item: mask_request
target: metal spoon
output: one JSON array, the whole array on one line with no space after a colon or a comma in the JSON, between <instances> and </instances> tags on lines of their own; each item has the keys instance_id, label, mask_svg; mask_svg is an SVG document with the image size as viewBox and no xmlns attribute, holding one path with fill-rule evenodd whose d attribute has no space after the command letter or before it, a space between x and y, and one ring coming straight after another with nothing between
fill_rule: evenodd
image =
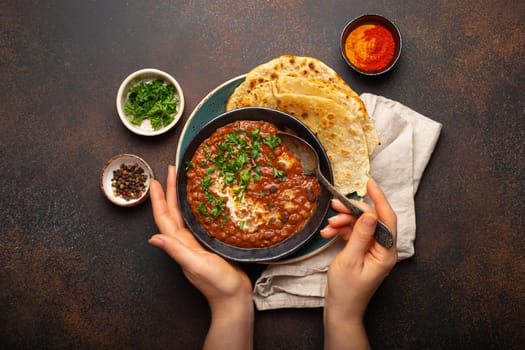
<instances>
[{"instance_id":1,"label":"metal spoon","mask_svg":"<svg viewBox=\"0 0 525 350\"><path fill-rule=\"evenodd\" d=\"M276 135L281 138L284 143L299 159L303 168L303 173L307 175L315 175L324 187L329 190L335 198L339 199L353 214L357 219L365 212L355 205L345 196L334 188L321 172L319 166L319 159L317 153L308 142L292 134L280 132ZM383 222L378 221L374 235L376 241L383 246L389 248L393 246L393 238L391 230Z\"/></svg>"}]
</instances>

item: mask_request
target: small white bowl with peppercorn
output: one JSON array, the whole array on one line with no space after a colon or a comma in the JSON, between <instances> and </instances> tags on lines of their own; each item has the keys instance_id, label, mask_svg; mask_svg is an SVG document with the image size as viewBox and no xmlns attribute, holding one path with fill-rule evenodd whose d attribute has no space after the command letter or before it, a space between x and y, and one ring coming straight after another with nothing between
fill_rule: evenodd
<instances>
[{"instance_id":1,"label":"small white bowl with peppercorn","mask_svg":"<svg viewBox=\"0 0 525 350\"><path fill-rule=\"evenodd\" d=\"M119 154L108 161L103 168L100 178L101 188L107 198L113 203L119 206L129 207L137 205L143 202L149 196L150 179L153 178L153 172L150 166L141 158L135 155L129 154Z\"/></svg>"},{"instance_id":2,"label":"small white bowl with peppercorn","mask_svg":"<svg viewBox=\"0 0 525 350\"><path fill-rule=\"evenodd\" d=\"M119 116L123 124L131 131L137 134L145 136L155 136L166 132L175 126L182 116L184 108L184 97L182 89L176 80L169 74L161 70L150 68L146 68L137 71L129 75L122 83L119 88L116 99L116 105Z\"/></svg>"}]
</instances>

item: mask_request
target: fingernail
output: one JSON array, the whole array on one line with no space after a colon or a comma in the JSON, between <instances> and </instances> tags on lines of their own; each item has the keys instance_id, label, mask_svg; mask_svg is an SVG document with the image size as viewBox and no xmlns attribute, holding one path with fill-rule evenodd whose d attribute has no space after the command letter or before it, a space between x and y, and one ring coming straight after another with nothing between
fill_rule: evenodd
<instances>
[{"instance_id":1,"label":"fingernail","mask_svg":"<svg viewBox=\"0 0 525 350\"><path fill-rule=\"evenodd\" d=\"M376 222L375 218L371 217L372 216L365 215L363 219L363 224L369 227L373 227L376 223Z\"/></svg>"},{"instance_id":2,"label":"fingernail","mask_svg":"<svg viewBox=\"0 0 525 350\"><path fill-rule=\"evenodd\" d=\"M156 247L161 248L163 247L165 243L164 240L157 236L153 236L155 237L151 237L148 242L152 245Z\"/></svg>"}]
</instances>

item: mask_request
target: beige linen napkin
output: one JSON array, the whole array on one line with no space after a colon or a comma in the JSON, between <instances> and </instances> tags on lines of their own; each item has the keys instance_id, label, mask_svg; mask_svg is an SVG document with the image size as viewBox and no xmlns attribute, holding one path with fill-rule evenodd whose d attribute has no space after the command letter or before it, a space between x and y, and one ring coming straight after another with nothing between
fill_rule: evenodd
<instances>
[{"instance_id":1,"label":"beige linen napkin","mask_svg":"<svg viewBox=\"0 0 525 350\"><path fill-rule=\"evenodd\" d=\"M398 217L398 231L397 246L399 261L413 256L416 231L414 197L423 173L439 137L442 125L414 111L398 102L376 95L366 93L361 95L369 114L375 123L381 142L371 157L371 175L381 187L388 198ZM255 283L253 298L258 310L298 307L320 307L324 305L324 290L326 282L326 272L335 255L340 251L345 242L339 239L335 244L316 256L300 262L278 265L269 265Z\"/></svg>"}]
</instances>

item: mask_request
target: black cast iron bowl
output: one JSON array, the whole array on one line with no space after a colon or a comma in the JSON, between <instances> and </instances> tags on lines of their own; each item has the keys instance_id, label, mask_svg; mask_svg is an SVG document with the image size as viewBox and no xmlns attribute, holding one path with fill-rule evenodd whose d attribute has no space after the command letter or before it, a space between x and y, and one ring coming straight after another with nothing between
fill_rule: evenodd
<instances>
[{"instance_id":1,"label":"black cast iron bowl","mask_svg":"<svg viewBox=\"0 0 525 350\"><path fill-rule=\"evenodd\" d=\"M185 150L179 162L179 168L177 172L177 189L179 206L186 224L200 242L210 250L230 260L241 262L254 262L261 263L279 260L295 252L309 242L317 233L329 209L331 196L328 191L323 188L317 204L317 210L302 230L294 234L285 240L273 246L262 248L245 248L229 245L211 236L201 225L193 213L187 199L187 176L185 166L191 159L201 143L212 135L214 131L221 127L238 120L246 120L265 121L275 124L280 130L293 133L303 138L311 144L318 153L322 172L329 181L333 182L333 178L331 166L327 156L320 142L307 126L294 117L280 111L259 107L247 107L226 112L209 121L196 135L190 142Z\"/></svg>"}]
</instances>

